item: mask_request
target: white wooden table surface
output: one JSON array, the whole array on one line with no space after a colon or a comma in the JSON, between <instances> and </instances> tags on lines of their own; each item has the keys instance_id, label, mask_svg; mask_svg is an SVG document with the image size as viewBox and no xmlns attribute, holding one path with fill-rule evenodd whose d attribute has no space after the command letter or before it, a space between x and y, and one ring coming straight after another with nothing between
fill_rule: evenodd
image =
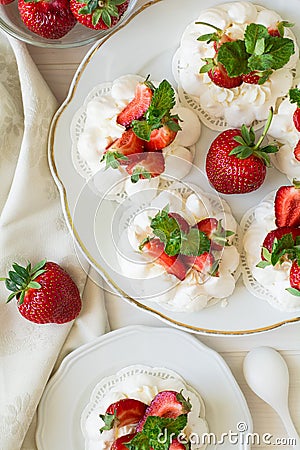
<instances>
[{"instance_id":1,"label":"white wooden table surface","mask_svg":"<svg viewBox=\"0 0 300 450\"><path fill-rule=\"evenodd\" d=\"M291 412L296 428L300 431L300 323L284 327L262 334L240 337L199 337L203 342L220 353L229 365L240 386L246 397L254 423L254 431L260 434L269 433L275 437L282 438L286 436L281 422L271 408L250 391L245 382L242 371L242 367L244 356L251 348L263 345L272 346L281 352L287 362L290 372L290 396L289 400ZM89 50L89 46L73 49L63 50L41 49L28 46L29 51L43 76L55 95L60 104L67 94L70 83L77 68L85 53ZM107 302L107 307L110 319L111 328L115 329L128 324L144 323L156 326L162 326L161 322L148 316L122 301L118 299L113 302ZM284 449L290 447L282 445L278 446L272 444L272 448ZM271 447L264 444L252 446L266 449Z\"/></svg>"}]
</instances>

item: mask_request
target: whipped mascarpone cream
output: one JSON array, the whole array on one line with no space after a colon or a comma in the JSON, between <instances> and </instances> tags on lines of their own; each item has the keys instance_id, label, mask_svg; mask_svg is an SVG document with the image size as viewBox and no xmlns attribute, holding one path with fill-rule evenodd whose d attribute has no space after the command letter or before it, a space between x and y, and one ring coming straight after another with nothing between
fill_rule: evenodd
<instances>
[{"instance_id":1,"label":"whipped mascarpone cream","mask_svg":"<svg viewBox=\"0 0 300 450\"><path fill-rule=\"evenodd\" d=\"M189 399L192 405L191 411L188 415L188 422L184 432L187 439L190 439L192 433L199 437L198 444L196 439L191 440L191 446L192 450L203 447L201 440L201 436L208 432L208 426L205 420L205 407L202 399L199 394L190 387L186 385L183 379L174 372L163 368L150 368L143 366L131 366L116 374L117 382L111 383L110 387L105 393L101 392L104 389L98 389L98 384L95 388L90 402L85 409L81 418L81 425L85 440L85 450L109 450L113 441L123 435L134 432L134 427L130 426L125 426L115 430L110 430L104 431L100 434L99 429L105 424L98 414L104 414L109 405L121 399L132 398L143 402L149 405L155 396L160 392L166 390L182 391L183 396ZM122 377L117 375L122 372Z\"/></svg>"},{"instance_id":2,"label":"whipped mascarpone cream","mask_svg":"<svg viewBox=\"0 0 300 450\"><path fill-rule=\"evenodd\" d=\"M299 178L300 174L300 162L296 160L294 153L294 149L300 139L300 133L296 128L293 121L293 115L297 107L295 103L290 103L289 98L285 98L279 106L277 113L274 114L271 125L269 129L268 134L274 138L280 145L279 151L275 154L271 155L272 160L275 166L282 172L286 174L288 178L292 181L293 178ZM300 88L300 82L297 87Z\"/></svg>"},{"instance_id":3,"label":"whipped mascarpone cream","mask_svg":"<svg viewBox=\"0 0 300 450\"><path fill-rule=\"evenodd\" d=\"M179 85L199 103L203 109L213 117L224 118L229 126L239 127L243 124L249 125L255 120L261 121L266 119L271 106L275 106L277 99L285 95L292 85L293 79L291 69L296 67L299 51L293 35L290 33L288 37L294 40L295 52L284 67L275 71L263 85L259 85L243 83L236 88L228 89L217 86L210 79L207 73L199 74L200 69L205 63L203 59L214 57L215 53L213 42L209 43L197 41L197 37L214 31L211 27L194 23L199 21L208 23L226 31L226 34L234 40L243 38L244 32L248 24L256 23L275 28L278 21L283 20L276 12L256 6L248 2L235 2L219 5L202 11L200 15L186 28L182 36L179 51L179 58L178 67L174 68L179 72L173 75L179 80Z\"/></svg>"},{"instance_id":4,"label":"whipped mascarpone cream","mask_svg":"<svg viewBox=\"0 0 300 450\"><path fill-rule=\"evenodd\" d=\"M254 211L254 218L248 229L245 233L243 242L244 246L246 261L247 265L256 281L260 284L265 293L264 298L274 307L283 311L295 311L300 310L300 298L289 293L286 289L290 287L289 278L289 274L292 262L285 262L282 264L270 265L263 269L255 266L261 261L261 250L263 242L268 232L276 228L274 212L274 196L263 200ZM250 290L255 295L255 290Z\"/></svg>"},{"instance_id":5,"label":"whipped mascarpone cream","mask_svg":"<svg viewBox=\"0 0 300 450\"><path fill-rule=\"evenodd\" d=\"M110 168L105 171L105 163L100 161L106 147L114 140L120 138L126 128L118 124L116 120L117 116L134 97L137 83L145 81L143 77L129 74L120 77L113 82L109 91L105 94L97 96L88 102L86 106L86 116L84 128L78 139L77 148L81 159L85 161L92 173L97 175L95 179L96 187L104 193L113 187L112 192L117 195L124 191L129 195L134 188L127 173L121 166L118 170ZM165 157L165 174L181 179L188 174L191 169L194 155L191 147L198 141L201 131L201 124L196 114L191 110L180 105L176 93L176 104L171 114L178 114L182 121L180 125L182 129L177 134L173 142L162 150ZM152 189L157 187L157 180L154 178L150 180L140 180L137 184L139 189ZM153 83L158 86L158 82Z\"/></svg>"},{"instance_id":6,"label":"whipped mascarpone cream","mask_svg":"<svg viewBox=\"0 0 300 450\"><path fill-rule=\"evenodd\" d=\"M157 212L169 204L170 212L179 212L191 225L207 217L214 217L222 221L223 227L236 233L237 229L237 224L231 213L229 206L223 200L219 200L218 207L211 202L208 196L193 192L185 197L176 191L164 191L154 198L147 209L137 213L120 238L118 258L122 273L129 279L149 280L147 299L161 304L167 309L184 312L198 311L215 302L231 295L235 287L235 278L234 273L239 265L239 253L235 245L224 247L216 257L220 258L219 277L206 276L195 270L190 270L185 279L181 282L173 275L167 273L161 265L151 261L148 256L138 251L139 243L151 233L150 222ZM149 291L153 285L157 290L152 296ZM125 242L129 243L126 248L122 247Z\"/></svg>"}]
</instances>

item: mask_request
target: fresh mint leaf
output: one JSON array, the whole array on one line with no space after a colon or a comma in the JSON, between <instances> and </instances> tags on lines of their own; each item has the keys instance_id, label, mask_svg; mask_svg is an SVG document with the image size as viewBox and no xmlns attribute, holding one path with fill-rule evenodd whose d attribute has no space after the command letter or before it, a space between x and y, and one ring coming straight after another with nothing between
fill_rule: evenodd
<instances>
[{"instance_id":1,"label":"fresh mint leaf","mask_svg":"<svg viewBox=\"0 0 300 450\"><path fill-rule=\"evenodd\" d=\"M130 450L150 450L151 446L150 445L149 439L144 433L140 432L139 431L130 442L123 444Z\"/></svg>"},{"instance_id":2,"label":"fresh mint leaf","mask_svg":"<svg viewBox=\"0 0 300 450\"><path fill-rule=\"evenodd\" d=\"M260 55L256 54L251 55L248 62L249 68L252 70L264 71L272 69L273 70L277 70L281 68L286 64L287 64L295 50L293 40L286 38L275 37L269 36L266 41L267 45L265 49L265 53Z\"/></svg>"},{"instance_id":3,"label":"fresh mint leaf","mask_svg":"<svg viewBox=\"0 0 300 450\"><path fill-rule=\"evenodd\" d=\"M139 120L134 120L132 123L132 127L133 131L137 137L146 141L150 141L150 136L152 129L151 125L146 121L145 120L137 121Z\"/></svg>"},{"instance_id":4,"label":"fresh mint leaf","mask_svg":"<svg viewBox=\"0 0 300 450\"><path fill-rule=\"evenodd\" d=\"M187 414L183 414L174 419L156 416L149 416L146 421L143 428L143 433L149 438L149 442L151 446L154 450L168 450L170 445L171 441L180 434L187 424Z\"/></svg>"},{"instance_id":5,"label":"fresh mint leaf","mask_svg":"<svg viewBox=\"0 0 300 450\"><path fill-rule=\"evenodd\" d=\"M169 216L168 209L164 209L157 214L151 221L150 225L152 229L154 234L165 244L165 251L168 255L173 256L179 254L182 236L181 235L181 231L178 223L175 218Z\"/></svg>"},{"instance_id":6,"label":"fresh mint leaf","mask_svg":"<svg viewBox=\"0 0 300 450\"><path fill-rule=\"evenodd\" d=\"M272 65L272 56L269 54L257 55L253 54L255 55L251 55L248 61L248 65L251 71L265 71L270 69Z\"/></svg>"},{"instance_id":7,"label":"fresh mint leaf","mask_svg":"<svg viewBox=\"0 0 300 450\"><path fill-rule=\"evenodd\" d=\"M175 92L172 86L167 80L163 80L154 90L150 105L145 115L144 120L134 120L132 123L132 127L135 134L140 138L146 141L150 141L150 136L152 131L160 128L165 125L174 131L179 131L181 128L177 122L181 119L177 116L172 116L170 112L175 105ZM150 83L148 80L146 83Z\"/></svg>"},{"instance_id":8,"label":"fresh mint leaf","mask_svg":"<svg viewBox=\"0 0 300 450\"><path fill-rule=\"evenodd\" d=\"M286 64L287 64L290 59L291 55L295 53L294 43L291 39L287 38L282 38L269 36L268 40L272 43L269 53L272 57L273 60L271 69L276 70L282 68Z\"/></svg>"},{"instance_id":9,"label":"fresh mint leaf","mask_svg":"<svg viewBox=\"0 0 300 450\"><path fill-rule=\"evenodd\" d=\"M205 233L201 231L196 228L191 228L188 234L183 235L181 244L180 253L184 255L191 256L198 256L205 252L209 252L211 243L209 238L207 237Z\"/></svg>"},{"instance_id":10,"label":"fresh mint leaf","mask_svg":"<svg viewBox=\"0 0 300 450\"><path fill-rule=\"evenodd\" d=\"M290 103L296 103L298 108L300 108L300 89L298 88L294 88L289 90L289 99Z\"/></svg>"},{"instance_id":11,"label":"fresh mint leaf","mask_svg":"<svg viewBox=\"0 0 300 450\"><path fill-rule=\"evenodd\" d=\"M234 77L242 75L250 72L248 65L248 55L246 49L244 40L237 40L230 42L226 42L222 44L218 51L217 57L217 61L222 64L225 68L227 72L229 77Z\"/></svg>"},{"instance_id":12,"label":"fresh mint leaf","mask_svg":"<svg viewBox=\"0 0 300 450\"><path fill-rule=\"evenodd\" d=\"M146 116L147 122L151 124L155 124L162 119L165 115L169 114L171 109L175 106L175 93L173 88L167 80L163 80L155 90L149 107Z\"/></svg>"},{"instance_id":13,"label":"fresh mint leaf","mask_svg":"<svg viewBox=\"0 0 300 450\"><path fill-rule=\"evenodd\" d=\"M244 36L245 44L246 51L250 54L260 54L262 48L265 49L265 39L269 37L269 34L267 29L264 25L252 23L247 26L245 32Z\"/></svg>"},{"instance_id":14,"label":"fresh mint leaf","mask_svg":"<svg viewBox=\"0 0 300 450\"><path fill-rule=\"evenodd\" d=\"M142 431L138 432L134 438L129 442L124 445L130 450L150 450L151 448L154 450L168 450L173 439L179 436L179 435L187 425L187 415L183 414L175 418L167 418L156 416L148 416L144 425Z\"/></svg>"}]
</instances>

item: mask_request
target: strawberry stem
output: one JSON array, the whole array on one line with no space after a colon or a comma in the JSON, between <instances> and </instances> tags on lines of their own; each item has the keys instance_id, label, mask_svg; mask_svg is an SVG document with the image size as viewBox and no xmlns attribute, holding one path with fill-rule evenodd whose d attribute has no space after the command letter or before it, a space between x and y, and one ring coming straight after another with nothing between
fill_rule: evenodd
<instances>
[{"instance_id":1,"label":"strawberry stem","mask_svg":"<svg viewBox=\"0 0 300 450\"><path fill-rule=\"evenodd\" d=\"M254 150L260 149L259 148L265 137L268 131L272 121L273 117L273 109L271 106L269 113L266 123L263 130L262 134L259 139L255 146L254 145Z\"/></svg>"},{"instance_id":2,"label":"strawberry stem","mask_svg":"<svg viewBox=\"0 0 300 450\"><path fill-rule=\"evenodd\" d=\"M214 29L218 32L221 33L222 31L221 29L211 24L205 22L199 21L195 22L195 24L198 24L208 26Z\"/></svg>"}]
</instances>

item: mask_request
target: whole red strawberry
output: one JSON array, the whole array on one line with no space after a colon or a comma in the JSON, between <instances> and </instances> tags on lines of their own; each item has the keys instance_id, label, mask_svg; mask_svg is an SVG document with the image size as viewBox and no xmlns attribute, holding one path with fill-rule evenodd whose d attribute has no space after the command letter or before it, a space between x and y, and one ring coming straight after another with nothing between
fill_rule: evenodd
<instances>
[{"instance_id":1,"label":"whole red strawberry","mask_svg":"<svg viewBox=\"0 0 300 450\"><path fill-rule=\"evenodd\" d=\"M70 0L70 7L78 22L89 28L96 29L107 29L117 24L120 19L127 9L128 8L129 0L103 0L98 2L93 0Z\"/></svg>"},{"instance_id":2,"label":"whole red strawberry","mask_svg":"<svg viewBox=\"0 0 300 450\"><path fill-rule=\"evenodd\" d=\"M266 166L270 165L269 153L273 153L279 150L273 145L262 147L260 146L267 132L271 122L273 114L271 109L270 114L261 137L255 145L255 136L252 126L249 131L244 124L241 129L230 129L223 132L213 141L207 154L206 161L206 172L209 180L213 187L219 192L227 194L237 194L246 193L254 191L260 187L264 181L266 174Z\"/></svg>"},{"instance_id":3,"label":"whole red strawberry","mask_svg":"<svg viewBox=\"0 0 300 450\"><path fill-rule=\"evenodd\" d=\"M9 271L8 278L1 278L6 284L7 289L12 291L7 301L9 301L16 297L18 301L18 308L22 316L31 321L39 324L50 323L56 323L61 324L73 320L79 313L81 309L81 301L79 292L77 286L66 271L56 263L43 260L32 268L30 262L25 268L15 263L13 265L13 270Z\"/></svg>"},{"instance_id":4,"label":"whole red strawberry","mask_svg":"<svg viewBox=\"0 0 300 450\"><path fill-rule=\"evenodd\" d=\"M69 0L18 0L18 6L20 14L22 20L29 30L45 38L52 39L59 39L68 33L76 24L76 20L70 9L70 4Z\"/></svg>"}]
</instances>

